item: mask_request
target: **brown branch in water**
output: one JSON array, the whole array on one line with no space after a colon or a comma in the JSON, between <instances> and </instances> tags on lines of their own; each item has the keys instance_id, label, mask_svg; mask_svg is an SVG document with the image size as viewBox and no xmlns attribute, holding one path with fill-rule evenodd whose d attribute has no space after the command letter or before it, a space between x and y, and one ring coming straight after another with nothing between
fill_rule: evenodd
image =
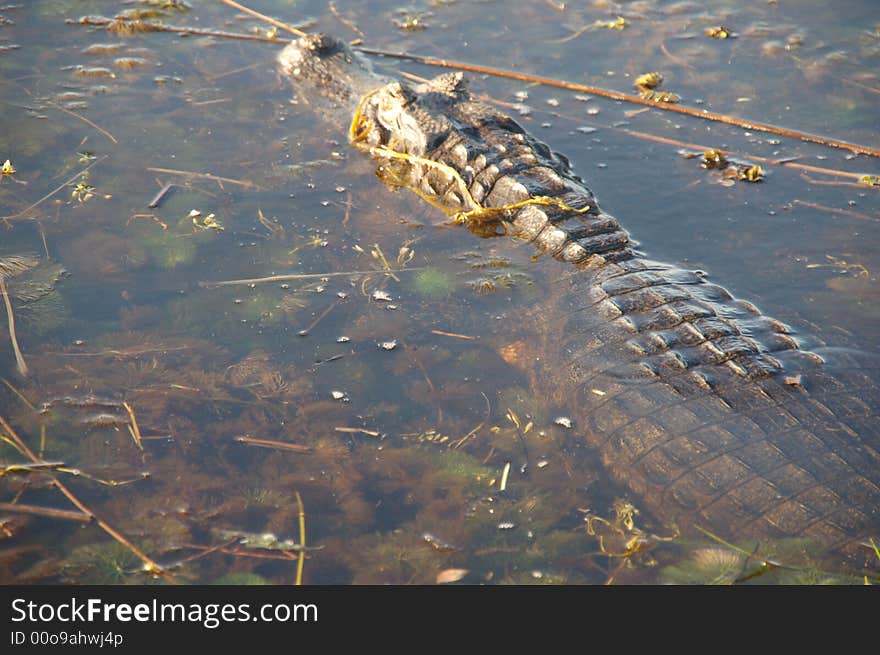
<instances>
[{"instance_id":1,"label":"brown branch in water","mask_svg":"<svg viewBox=\"0 0 880 655\"><path fill-rule=\"evenodd\" d=\"M265 188L246 180L240 180L218 176L208 173L203 173L188 171L155 167L146 167L147 171L198 178L207 179L218 182L222 189L222 183L224 182L249 188L253 188L259 190L265 190Z\"/></svg>"},{"instance_id":2,"label":"brown branch in water","mask_svg":"<svg viewBox=\"0 0 880 655\"><path fill-rule=\"evenodd\" d=\"M265 15L258 12L238 3L233 0L220 0L225 4L282 29L300 37L307 36L306 32Z\"/></svg>"},{"instance_id":3,"label":"brown branch in water","mask_svg":"<svg viewBox=\"0 0 880 655\"><path fill-rule=\"evenodd\" d=\"M850 151L856 153L880 158L880 150L791 129L739 118L705 110L691 108L682 105L655 101L603 88L563 81L536 75L511 71L439 58L392 52L360 47L359 51L369 54L412 61L426 65L457 69L565 89L647 106L707 120L729 124L746 129L771 133Z\"/></svg>"},{"instance_id":4,"label":"brown branch in water","mask_svg":"<svg viewBox=\"0 0 880 655\"><path fill-rule=\"evenodd\" d=\"M142 438L141 434L135 415L134 411L130 404L125 400L122 404L129 416L130 420L128 428L131 435L135 443L139 450L143 451Z\"/></svg>"},{"instance_id":5,"label":"brown branch in water","mask_svg":"<svg viewBox=\"0 0 880 655\"><path fill-rule=\"evenodd\" d=\"M174 187L178 185L172 183L168 183L163 186L150 201L148 204L148 208L155 209L153 208L158 208L159 205L165 197Z\"/></svg>"},{"instance_id":6,"label":"brown branch in water","mask_svg":"<svg viewBox=\"0 0 880 655\"><path fill-rule=\"evenodd\" d=\"M263 552L252 550L236 548L230 548L224 544L219 547L215 546L210 547L196 544L187 544L181 544L182 547L198 550L205 554L212 552L219 552L225 554L241 557L247 557L261 559L266 559L289 560L302 554L292 553L289 551L282 551L282 553ZM195 557L190 557L180 561L182 563L195 559ZM228 543L235 543L239 539L235 539Z\"/></svg>"},{"instance_id":7,"label":"brown branch in water","mask_svg":"<svg viewBox=\"0 0 880 655\"><path fill-rule=\"evenodd\" d=\"M800 177L811 184L827 186L841 186L863 190L867 188L878 188L874 186L868 187L864 184L856 182L847 182L832 180L819 180L811 177L805 173L801 173Z\"/></svg>"},{"instance_id":8,"label":"brown branch in water","mask_svg":"<svg viewBox=\"0 0 880 655\"><path fill-rule=\"evenodd\" d=\"M880 221L880 217L869 215L851 210L837 208L810 202L797 199L794 199L792 204L806 207L834 214L846 215L860 220L873 221Z\"/></svg>"},{"instance_id":9,"label":"brown branch in water","mask_svg":"<svg viewBox=\"0 0 880 655\"><path fill-rule=\"evenodd\" d=\"M65 520L77 521L87 523L93 520L92 516L85 513L39 506L2 502L0 505L0 511L33 515Z\"/></svg>"},{"instance_id":10,"label":"brown branch in water","mask_svg":"<svg viewBox=\"0 0 880 655\"><path fill-rule=\"evenodd\" d=\"M305 336L309 333L334 309L342 302L342 299L337 299L334 303L328 306L309 326L300 332L300 336Z\"/></svg>"},{"instance_id":11,"label":"brown branch in water","mask_svg":"<svg viewBox=\"0 0 880 655\"><path fill-rule=\"evenodd\" d=\"M107 130L99 126L89 119L78 113L70 110L48 100L47 104L53 108L70 115L86 123L109 138L114 144L118 144L118 140Z\"/></svg>"},{"instance_id":12,"label":"brown branch in water","mask_svg":"<svg viewBox=\"0 0 880 655\"><path fill-rule=\"evenodd\" d=\"M303 445L284 442L247 436L241 436L234 438L237 442L253 446L271 448L296 452L308 453L313 450L311 447Z\"/></svg>"},{"instance_id":13,"label":"brown branch in water","mask_svg":"<svg viewBox=\"0 0 880 655\"><path fill-rule=\"evenodd\" d=\"M122 25L131 28L133 32L165 32L191 35L210 36L230 39L285 44L286 40L261 36L236 33L208 29L172 26L139 20L107 19L88 16L79 19L76 23L89 26L104 27L109 31L118 31L118 27Z\"/></svg>"},{"instance_id":14,"label":"brown branch in water","mask_svg":"<svg viewBox=\"0 0 880 655\"><path fill-rule=\"evenodd\" d=\"M94 513L85 505L52 473L46 473L59 491L66 496L71 503L84 514L96 522L108 535L127 548L144 563L146 571L173 581L172 576L159 565L122 535ZM44 462L34 454L3 416L0 416L0 424L6 432L8 437L35 463L40 464Z\"/></svg>"},{"instance_id":15,"label":"brown branch in water","mask_svg":"<svg viewBox=\"0 0 880 655\"><path fill-rule=\"evenodd\" d=\"M0 293L2 293L3 299L5 304L8 322L8 329L16 361L16 366L19 373L23 378L28 375L28 368L25 362L19 347L16 335L15 325L13 312L9 295L6 285L4 276L0 274Z\"/></svg>"},{"instance_id":16,"label":"brown branch in water","mask_svg":"<svg viewBox=\"0 0 880 655\"><path fill-rule=\"evenodd\" d=\"M431 329L429 332L433 334L466 340L475 340L480 338L476 336L462 334L449 332L436 329Z\"/></svg>"},{"instance_id":17,"label":"brown branch in water","mask_svg":"<svg viewBox=\"0 0 880 655\"><path fill-rule=\"evenodd\" d=\"M354 31L362 38L366 38L365 33L359 29L357 25L341 16L336 7L334 2L331 0L328 5L332 15L344 25Z\"/></svg>"}]
</instances>

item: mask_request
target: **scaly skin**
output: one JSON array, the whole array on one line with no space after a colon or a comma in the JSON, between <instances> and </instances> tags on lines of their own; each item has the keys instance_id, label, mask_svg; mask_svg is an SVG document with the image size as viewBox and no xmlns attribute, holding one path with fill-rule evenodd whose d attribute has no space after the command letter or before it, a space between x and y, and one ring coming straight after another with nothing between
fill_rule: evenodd
<instances>
[{"instance_id":1,"label":"scaly skin","mask_svg":"<svg viewBox=\"0 0 880 655\"><path fill-rule=\"evenodd\" d=\"M524 322L541 341L532 376L539 392L555 405L573 408L579 430L610 471L660 521L687 532L697 525L727 539L803 536L831 550L856 553L868 538L880 534L880 390L854 357L835 355L833 376L820 357L803 349L787 327L694 272L641 258L615 218L603 212L585 183L571 172L567 160L527 134L515 121L469 96L460 74L447 74L415 87L375 77L359 56L326 36L314 36L289 45L278 59L302 98L321 99L322 114L341 123L352 120L352 139L380 159L380 177L390 184L410 188L450 213L495 210L491 224L565 263L554 286L554 297L537 307L523 308ZM553 203L528 203L537 196L555 199Z\"/></svg>"}]
</instances>

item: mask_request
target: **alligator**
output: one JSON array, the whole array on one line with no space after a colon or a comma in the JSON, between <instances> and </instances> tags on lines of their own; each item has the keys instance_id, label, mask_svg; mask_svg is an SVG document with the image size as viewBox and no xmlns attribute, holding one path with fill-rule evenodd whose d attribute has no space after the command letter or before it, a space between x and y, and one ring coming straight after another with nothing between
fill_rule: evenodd
<instances>
[{"instance_id":1,"label":"alligator","mask_svg":"<svg viewBox=\"0 0 880 655\"><path fill-rule=\"evenodd\" d=\"M616 218L602 210L583 180L572 172L569 161L527 133L515 120L470 95L462 73L446 73L424 83L412 84L377 75L363 55L330 36L315 33L288 44L277 57L281 73L292 82L300 102L314 106L323 118L348 127L351 142L377 159L379 177L389 185L409 188L459 221L525 241L561 263L554 273L552 298L520 313L533 336L532 380L538 393L554 406L571 408L580 435L599 455L606 469L658 523L686 534L701 528L724 539L800 539L847 558L869 555L868 540L880 534L880 392L858 356L835 351L834 367L806 348L792 329L707 279L705 274L645 258Z\"/></svg>"}]
</instances>

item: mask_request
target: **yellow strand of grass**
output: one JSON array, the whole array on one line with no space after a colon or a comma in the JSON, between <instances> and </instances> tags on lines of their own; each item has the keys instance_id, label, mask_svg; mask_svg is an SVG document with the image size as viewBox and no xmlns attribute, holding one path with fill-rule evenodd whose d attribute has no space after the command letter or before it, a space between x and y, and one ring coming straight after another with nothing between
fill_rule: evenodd
<instances>
[{"instance_id":1,"label":"yellow strand of grass","mask_svg":"<svg viewBox=\"0 0 880 655\"><path fill-rule=\"evenodd\" d=\"M349 129L350 142L357 147L366 148L372 156L401 160L411 164L419 164L445 172L452 177L463 199L462 205L472 207L464 211L449 208L435 198L405 184L398 186L406 186L422 198L451 217L452 222L456 224L470 224L474 222L486 222L503 220L513 211L529 205L553 206L565 211L580 214L586 213L590 208L589 204L579 209L572 207L559 198L548 196L534 196L518 202L496 207L484 207L473 198L465 181L455 168L447 164L408 153L396 151L384 145L371 147L362 144L369 132L369 120L363 114L363 109L367 102L379 90L375 90L361 97L352 119Z\"/></svg>"}]
</instances>

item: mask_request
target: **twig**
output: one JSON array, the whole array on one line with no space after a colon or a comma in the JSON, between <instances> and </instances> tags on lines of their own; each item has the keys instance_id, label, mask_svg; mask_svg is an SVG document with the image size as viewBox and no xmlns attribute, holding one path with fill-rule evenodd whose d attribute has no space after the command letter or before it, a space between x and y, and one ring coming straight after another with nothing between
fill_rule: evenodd
<instances>
[{"instance_id":1,"label":"twig","mask_svg":"<svg viewBox=\"0 0 880 655\"><path fill-rule=\"evenodd\" d=\"M849 182L833 180L820 180L811 177L805 173L801 173L800 177L811 184L827 186L841 186L863 190L867 188L880 188L874 186L868 187L864 184L856 182Z\"/></svg>"},{"instance_id":2,"label":"twig","mask_svg":"<svg viewBox=\"0 0 880 655\"><path fill-rule=\"evenodd\" d=\"M206 554L210 552L218 552L239 557L248 557L262 559L289 560L293 557L301 555L302 553L293 554L288 551L283 551L284 554L279 553L265 552L234 548L229 548L227 544L223 544L219 548L216 546L209 547L201 545L184 543L181 547L199 550ZM184 563L196 558L190 557L182 560L178 563ZM235 539L230 543L235 543L239 539Z\"/></svg>"},{"instance_id":3,"label":"twig","mask_svg":"<svg viewBox=\"0 0 880 655\"><path fill-rule=\"evenodd\" d=\"M75 117L89 125L109 138L114 144L118 144L118 140L107 130L99 126L89 119L82 115L61 106L51 101L47 101L47 104L53 108Z\"/></svg>"},{"instance_id":4,"label":"twig","mask_svg":"<svg viewBox=\"0 0 880 655\"><path fill-rule=\"evenodd\" d=\"M81 171L77 173L53 190L25 209L13 215L6 216L2 217L2 220L13 220L22 216L42 203L60 191L97 164L107 158L110 155L103 155L91 163Z\"/></svg>"},{"instance_id":5,"label":"twig","mask_svg":"<svg viewBox=\"0 0 880 655\"><path fill-rule=\"evenodd\" d=\"M299 531L300 535L299 544L302 550L298 553L297 564L296 579L295 584L298 586L302 585L303 570L305 557L306 542L305 519L304 509L301 497L298 491L295 491L295 494L299 510Z\"/></svg>"},{"instance_id":6,"label":"twig","mask_svg":"<svg viewBox=\"0 0 880 655\"><path fill-rule=\"evenodd\" d=\"M305 329L300 331L300 336L306 336L313 329L334 309L342 302L342 299L337 299L334 303L330 305Z\"/></svg>"},{"instance_id":7,"label":"twig","mask_svg":"<svg viewBox=\"0 0 880 655\"><path fill-rule=\"evenodd\" d=\"M169 580L173 580L172 576L159 565L103 520L97 516L85 505L52 473L46 473L54 484L68 499L76 507L84 514L90 517L111 537L127 548L145 564L145 570L153 574L162 576ZM30 449L27 445L17 434L4 417L0 416L0 424L9 436L26 455L36 463L43 463Z\"/></svg>"},{"instance_id":8,"label":"twig","mask_svg":"<svg viewBox=\"0 0 880 655\"><path fill-rule=\"evenodd\" d=\"M130 420L128 428L131 435L135 443L139 450L143 451L142 439L138 424L135 417L134 411L130 404L125 400L122 404L129 416Z\"/></svg>"},{"instance_id":9,"label":"twig","mask_svg":"<svg viewBox=\"0 0 880 655\"><path fill-rule=\"evenodd\" d=\"M252 182L245 180L240 180L217 176L209 173L203 173L188 171L155 167L147 167L146 170L153 172L207 179L219 182L217 183L225 182L250 188L254 188L258 190L264 190L264 188Z\"/></svg>"},{"instance_id":10,"label":"twig","mask_svg":"<svg viewBox=\"0 0 880 655\"><path fill-rule=\"evenodd\" d=\"M82 522L87 523L93 520L92 516L84 513L39 506L2 502L0 505L0 511L19 513L41 516L52 518Z\"/></svg>"},{"instance_id":11,"label":"twig","mask_svg":"<svg viewBox=\"0 0 880 655\"><path fill-rule=\"evenodd\" d=\"M466 335L457 333L448 332L436 329L431 329L429 332L433 334L466 340L475 340L479 339L479 336Z\"/></svg>"},{"instance_id":12,"label":"twig","mask_svg":"<svg viewBox=\"0 0 880 655\"><path fill-rule=\"evenodd\" d=\"M851 210L841 209L801 200L795 199L792 204L803 206L815 209L820 211L824 211L835 214L840 214L852 217L860 220L875 221L880 221L880 218Z\"/></svg>"},{"instance_id":13,"label":"twig","mask_svg":"<svg viewBox=\"0 0 880 655\"><path fill-rule=\"evenodd\" d=\"M28 372L28 368L25 362L19 347L16 335L14 318L11 303L6 285L4 276L0 275L0 292L2 292L3 298L6 308L8 323L8 328L13 349L15 355L17 370L22 377L27 376Z\"/></svg>"},{"instance_id":14,"label":"twig","mask_svg":"<svg viewBox=\"0 0 880 655\"><path fill-rule=\"evenodd\" d=\"M251 9L232 0L220 0L225 4L257 18L291 33L297 36L302 37L307 36L306 32L303 31Z\"/></svg>"},{"instance_id":15,"label":"twig","mask_svg":"<svg viewBox=\"0 0 880 655\"><path fill-rule=\"evenodd\" d=\"M262 447L306 453L313 450L311 447L303 445L258 438L247 436L235 437L235 441L248 445Z\"/></svg>"},{"instance_id":16,"label":"twig","mask_svg":"<svg viewBox=\"0 0 880 655\"><path fill-rule=\"evenodd\" d=\"M338 426L333 429L338 432L349 433L356 433L365 434L369 436L380 437L381 433L377 431L360 428L352 427Z\"/></svg>"},{"instance_id":17,"label":"twig","mask_svg":"<svg viewBox=\"0 0 880 655\"><path fill-rule=\"evenodd\" d=\"M355 32L362 38L366 38L365 33L358 28L357 25L341 16L336 7L334 2L331 0L328 6L333 16L338 20L344 25L348 27Z\"/></svg>"},{"instance_id":18,"label":"twig","mask_svg":"<svg viewBox=\"0 0 880 655\"><path fill-rule=\"evenodd\" d=\"M362 275L381 273L389 274L420 270L425 267L412 267L404 269L370 270L365 271L361 270L308 274L291 274L279 275L257 278L242 279L219 281L203 281L199 282L199 286L208 288L222 286L250 285L283 281L310 279L318 279L328 277Z\"/></svg>"},{"instance_id":19,"label":"twig","mask_svg":"<svg viewBox=\"0 0 880 655\"><path fill-rule=\"evenodd\" d=\"M437 58L365 48L359 48L361 52L368 54L408 60L427 65L458 69L512 79L575 91L642 105L708 120L730 124L746 129L767 132L833 147L849 150L855 153L880 157L880 150L795 130L776 126L676 104L655 101L607 89L548 78L541 76L504 70L491 67Z\"/></svg>"},{"instance_id":20,"label":"twig","mask_svg":"<svg viewBox=\"0 0 880 655\"><path fill-rule=\"evenodd\" d=\"M148 204L148 208L154 209L158 207L167 194L177 185L172 183L169 183L164 185L150 201Z\"/></svg>"},{"instance_id":21,"label":"twig","mask_svg":"<svg viewBox=\"0 0 880 655\"><path fill-rule=\"evenodd\" d=\"M120 24L127 24L139 28L144 32L163 32L210 36L221 38L273 43L286 43L286 40L262 36L235 33L206 29L172 26L139 20L112 19L103 19L87 16L79 19L76 23L91 26L104 27L109 30Z\"/></svg>"}]
</instances>

